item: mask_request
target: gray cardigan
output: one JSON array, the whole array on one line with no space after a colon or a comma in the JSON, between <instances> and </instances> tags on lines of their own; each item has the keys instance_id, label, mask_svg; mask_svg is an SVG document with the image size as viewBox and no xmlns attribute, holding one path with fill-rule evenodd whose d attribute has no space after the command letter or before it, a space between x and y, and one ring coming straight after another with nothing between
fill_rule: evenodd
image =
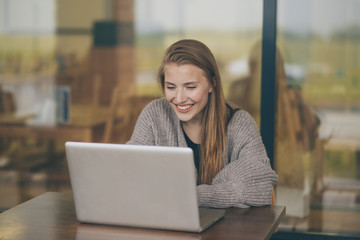
<instances>
[{"instance_id":1,"label":"gray cardigan","mask_svg":"<svg viewBox=\"0 0 360 240\"><path fill-rule=\"evenodd\" d=\"M271 167L260 135L256 124L250 115L245 110L237 110L232 117L228 125L227 133L226 148L224 163L224 167L215 177L210 185L202 184L197 186L198 206L207 207L222 208L235 207L246 208L252 206L262 206L271 204L272 192L272 187L277 181L277 176ZM128 144L149 145L187 147L186 141L183 133L180 121L166 99L162 98L153 101L146 106L141 113L138 119L131 139L127 142Z\"/></svg>"}]
</instances>

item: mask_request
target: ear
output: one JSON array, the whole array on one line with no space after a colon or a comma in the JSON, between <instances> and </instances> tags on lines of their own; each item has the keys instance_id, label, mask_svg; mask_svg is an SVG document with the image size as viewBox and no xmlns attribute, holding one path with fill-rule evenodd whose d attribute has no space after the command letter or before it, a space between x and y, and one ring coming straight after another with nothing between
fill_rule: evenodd
<instances>
[{"instance_id":1,"label":"ear","mask_svg":"<svg viewBox=\"0 0 360 240\"><path fill-rule=\"evenodd\" d=\"M216 79L217 78L213 77L212 76L209 90L209 93L212 93L214 88L216 88Z\"/></svg>"},{"instance_id":2,"label":"ear","mask_svg":"<svg viewBox=\"0 0 360 240\"><path fill-rule=\"evenodd\" d=\"M213 91L213 87L211 86L210 85L208 93L211 94Z\"/></svg>"}]
</instances>

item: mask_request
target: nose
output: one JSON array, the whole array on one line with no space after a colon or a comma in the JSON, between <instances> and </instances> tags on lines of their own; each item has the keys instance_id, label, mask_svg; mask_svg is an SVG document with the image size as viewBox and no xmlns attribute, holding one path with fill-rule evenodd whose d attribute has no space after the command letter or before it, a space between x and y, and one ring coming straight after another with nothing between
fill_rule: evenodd
<instances>
[{"instance_id":1,"label":"nose","mask_svg":"<svg viewBox=\"0 0 360 240\"><path fill-rule=\"evenodd\" d=\"M182 103L186 101L186 95L182 89L178 89L176 93L176 94L175 98L177 104Z\"/></svg>"}]
</instances>

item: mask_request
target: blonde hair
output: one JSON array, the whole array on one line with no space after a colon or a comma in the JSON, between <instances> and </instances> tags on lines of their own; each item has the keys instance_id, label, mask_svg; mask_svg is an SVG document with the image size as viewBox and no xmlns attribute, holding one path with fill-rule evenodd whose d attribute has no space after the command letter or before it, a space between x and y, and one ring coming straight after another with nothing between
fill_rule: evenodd
<instances>
[{"instance_id":1,"label":"blonde hair","mask_svg":"<svg viewBox=\"0 0 360 240\"><path fill-rule=\"evenodd\" d=\"M165 66L170 63L180 64L189 64L197 66L203 70L209 82L213 89L213 92L209 94L209 100L204 110L200 151L200 155L199 182L203 184L210 184L215 175L223 168L223 159L226 146L226 132L227 122L225 98L223 93L220 75L216 61L212 53L208 47L201 42L196 40L186 39L174 43L167 49L158 72L158 79L164 92L164 76Z\"/></svg>"}]
</instances>

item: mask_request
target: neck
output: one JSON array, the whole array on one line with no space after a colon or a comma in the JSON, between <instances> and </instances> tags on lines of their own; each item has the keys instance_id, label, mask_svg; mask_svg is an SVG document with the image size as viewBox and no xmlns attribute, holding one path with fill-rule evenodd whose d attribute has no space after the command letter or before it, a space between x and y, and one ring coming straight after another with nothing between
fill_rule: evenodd
<instances>
[{"instance_id":1,"label":"neck","mask_svg":"<svg viewBox=\"0 0 360 240\"><path fill-rule=\"evenodd\" d=\"M201 123L193 123L181 122L183 129L190 140L196 144L200 144L201 142Z\"/></svg>"}]
</instances>

